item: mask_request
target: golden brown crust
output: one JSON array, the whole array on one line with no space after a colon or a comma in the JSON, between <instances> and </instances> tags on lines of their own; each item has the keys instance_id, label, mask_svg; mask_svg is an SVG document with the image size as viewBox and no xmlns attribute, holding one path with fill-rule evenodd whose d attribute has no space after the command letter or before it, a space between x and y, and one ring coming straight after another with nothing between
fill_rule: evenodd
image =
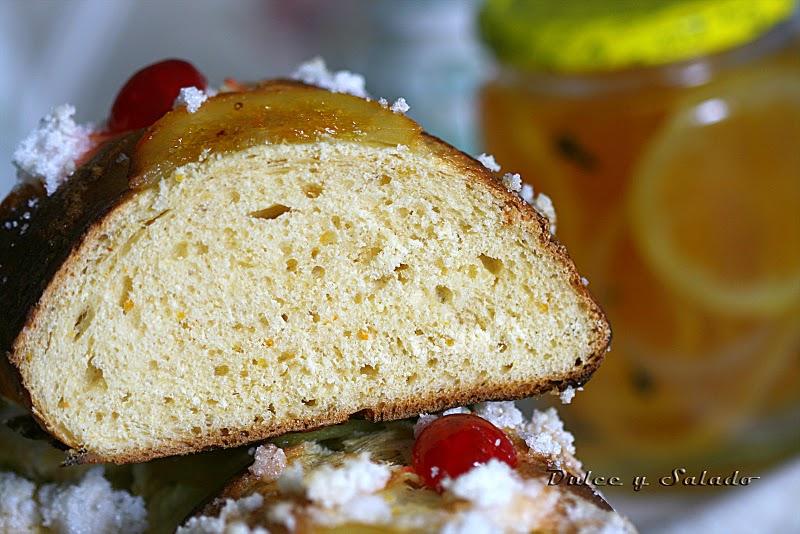
<instances>
[{"instance_id":1,"label":"golden brown crust","mask_svg":"<svg viewBox=\"0 0 800 534\"><path fill-rule=\"evenodd\" d=\"M137 192L131 186L137 181L129 173L140 131L108 144L51 197L38 196L38 204L26 232L7 232L0 234L0 287L5 317L0 326L0 349L6 355L0 368L0 393L29 407L40 425L72 450L68 462L77 463L113 462L118 463L139 462L170 455L184 454L217 447L232 447L294 431L308 430L345 421L354 413L332 412L314 419L298 420L282 425L255 424L244 430L212 433L190 440L169 442L157 448L102 456L82 450L58 429L47 424L47 419L30 396L18 369L24 356L18 349L26 328L36 320L37 309L73 265L72 256L79 254L80 245L99 229L111 212ZM548 231L548 221L517 195L507 191L496 176L472 158L437 138L423 132L422 140L434 153L504 202L508 224L524 224L559 264L596 325L590 355L584 359L578 357L571 372L532 383L513 383L485 384L467 391L456 389L428 399L410 398L405 401L366 407L358 413L376 421L409 417L425 411L435 411L480 401L516 399L582 385L600 365L609 345L611 333L603 312L586 289L565 249ZM4 202L0 216L18 216L26 201Z\"/></svg>"},{"instance_id":2,"label":"golden brown crust","mask_svg":"<svg viewBox=\"0 0 800 534\"><path fill-rule=\"evenodd\" d=\"M76 171L72 178L50 197L41 188L27 184L20 185L4 200L0 209L0 300L3 304L3 318L0 322L0 351L6 356L0 359L0 394L29 407L29 396L21 381L15 360L19 361L24 356L14 352L15 342L24 328L33 321L36 308L46 288L51 285L72 252L79 247L88 231L103 220L106 214L118 204L127 191L130 157L120 158L119 154L130 154L140 133L134 133L109 143L92 159Z\"/></svg>"}]
</instances>

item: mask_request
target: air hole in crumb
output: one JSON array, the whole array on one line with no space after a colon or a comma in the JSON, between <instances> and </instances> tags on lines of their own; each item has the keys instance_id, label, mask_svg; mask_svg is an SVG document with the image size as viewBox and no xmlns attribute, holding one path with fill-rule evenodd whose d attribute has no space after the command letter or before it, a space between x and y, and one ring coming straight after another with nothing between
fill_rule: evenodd
<instances>
[{"instance_id":1,"label":"air hole in crumb","mask_svg":"<svg viewBox=\"0 0 800 534\"><path fill-rule=\"evenodd\" d=\"M323 190L322 186L318 184L306 184L303 188L306 197L311 198L315 198L319 197Z\"/></svg>"},{"instance_id":2,"label":"air hole in crumb","mask_svg":"<svg viewBox=\"0 0 800 534\"><path fill-rule=\"evenodd\" d=\"M506 351L508 347L506 343L501 342L497 344L498 352L500 352L501 353Z\"/></svg>"},{"instance_id":3,"label":"air hole in crumb","mask_svg":"<svg viewBox=\"0 0 800 534\"><path fill-rule=\"evenodd\" d=\"M427 366L430 368L432 368L438 365L439 362L437 358L429 358L427 362Z\"/></svg>"},{"instance_id":4,"label":"air hole in crumb","mask_svg":"<svg viewBox=\"0 0 800 534\"><path fill-rule=\"evenodd\" d=\"M77 340L85 333L94 317L95 313L92 308L84 308L78 316L73 327L73 339Z\"/></svg>"},{"instance_id":5,"label":"air hole in crumb","mask_svg":"<svg viewBox=\"0 0 800 534\"><path fill-rule=\"evenodd\" d=\"M214 372L215 376L223 376L227 375L229 371L229 367L226 365L219 365L214 368Z\"/></svg>"},{"instance_id":6,"label":"air hole in crumb","mask_svg":"<svg viewBox=\"0 0 800 534\"><path fill-rule=\"evenodd\" d=\"M119 418L119 413L115 411L112 411L111 415L112 419L116 420L117 419Z\"/></svg>"},{"instance_id":7,"label":"air hole in crumb","mask_svg":"<svg viewBox=\"0 0 800 534\"><path fill-rule=\"evenodd\" d=\"M406 381L407 384L411 384L415 383L418 379L418 377L417 373L412 373L411 375L407 376Z\"/></svg>"},{"instance_id":8,"label":"air hole in crumb","mask_svg":"<svg viewBox=\"0 0 800 534\"><path fill-rule=\"evenodd\" d=\"M104 413L102 412L96 412L95 414L95 418L97 422L101 422L102 421L104 417Z\"/></svg>"},{"instance_id":9,"label":"air hole in crumb","mask_svg":"<svg viewBox=\"0 0 800 534\"><path fill-rule=\"evenodd\" d=\"M281 317L284 322L288 322L289 316L288 318L288 314L282 312Z\"/></svg>"},{"instance_id":10,"label":"air hole in crumb","mask_svg":"<svg viewBox=\"0 0 800 534\"><path fill-rule=\"evenodd\" d=\"M189 253L189 244L183 240L175 245L173 253L173 257L177 259L183 259L187 257Z\"/></svg>"},{"instance_id":11,"label":"air hole in crumb","mask_svg":"<svg viewBox=\"0 0 800 534\"><path fill-rule=\"evenodd\" d=\"M292 208L282 204L275 204L263 209L251 212L249 216L260 219L265 219L270 220L275 219L288 212L291 211Z\"/></svg>"},{"instance_id":12,"label":"air hole in crumb","mask_svg":"<svg viewBox=\"0 0 800 534\"><path fill-rule=\"evenodd\" d=\"M315 266L312 270L312 275L316 277L316 278L320 278L324 277L325 273L325 269L323 267L319 266Z\"/></svg>"},{"instance_id":13,"label":"air hole in crumb","mask_svg":"<svg viewBox=\"0 0 800 534\"><path fill-rule=\"evenodd\" d=\"M382 251L382 247L368 247L361 250L358 256L354 261L367 263L371 261L377 257Z\"/></svg>"},{"instance_id":14,"label":"air hole in crumb","mask_svg":"<svg viewBox=\"0 0 800 534\"><path fill-rule=\"evenodd\" d=\"M281 353L278 357L278 362L281 363L291 360L297 356L292 352L286 351Z\"/></svg>"},{"instance_id":15,"label":"air hole in crumb","mask_svg":"<svg viewBox=\"0 0 800 534\"><path fill-rule=\"evenodd\" d=\"M309 311L309 313L311 316L313 322L316 323L320 321L320 317L319 314L314 311Z\"/></svg>"},{"instance_id":16,"label":"air hole in crumb","mask_svg":"<svg viewBox=\"0 0 800 534\"><path fill-rule=\"evenodd\" d=\"M297 270L298 264L297 260L293 258L291 258L287 260L286 265L286 270L290 272L294 272Z\"/></svg>"},{"instance_id":17,"label":"air hole in crumb","mask_svg":"<svg viewBox=\"0 0 800 534\"><path fill-rule=\"evenodd\" d=\"M61 397L58 402L57 407L58 405L58 408L64 409L69 407L69 403L62 397Z\"/></svg>"},{"instance_id":18,"label":"air hole in crumb","mask_svg":"<svg viewBox=\"0 0 800 534\"><path fill-rule=\"evenodd\" d=\"M494 275L498 277L503 268L503 263L501 260L482 254L478 256L484 268Z\"/></svg>"},{"instance_id":19,"label":"air hole in crumb","mask_svg":"<svg viewBox=\"0 0 800 534\"><path fill-rule=\"evenodd\" d=\"M154 360L150 360L149 363L149 365L150 369L155 370L159 369L158 368L158 362Z\"/></svg>"},{"instance_id":20,"label":"air hole in crumb","mask_svg":"<svg viewBox=\"0 0 800 534\"><path fill-rule=\"evenodd\" d=\"M366 365L361 366L359 370L360 374L373 378L373 377L377 376L378 372L378 366L374 366L369 364L364 364Z\"/></svg>"},{"instance_id":21,"label":"air hole in crumb","mask_svg":"<svg viewBox=\"0 0 800 534\"><path fill-rule=\"evenodd\" d=\"M230 435L230 430L227 428L223 428L220 430L220 434L224 437L226 437Z\"/></svg>"},{"instance_id":22,"label":"air hole in crumb","mask_svg":"<svg viewBox=\"0 0 800 534\"><path fill-rule=\"evenodd\" d=\"M512 363L506 364L502 366L502 371L505 373L510 372L512 369L514 365L513 362Z\"/></svg>"},{"instance_id":23,"label":"air hole in crumb","mask_svg":"<svg viewBox=\"0 0 800 534\"><path fill-rule=\"evenodd\" d=\"M419 336L424 334L423 330L419 329L416 329L414 332L415 334Z\"/></svg>"},{"instance_id":24,"label":"air hole in crumb","mask_svg":"<svg viewBox=\"0 0 800 534\"><path fill-rule=\"evenodd\" d=\"M581 358L579 357L580 358L576 358L575 362L575 366L581 366L582 364L583 363Z\"/></svg>"},{"instance_id":25,"label":"air hole in crumb","mask_svg":"<svg viewBox=\"0 0 800 534\"><path fill-rule=\"evenodd\" d=\"M312 259L314 259L318 256L319 252L319 248L316 247L312 248L312 249L310 254Z\"/></svg>"},{"instance_id":26,"label":"air hole in crumb","mask_svg":"<svg viewBox=\"0 0 800 534\"><path fill-rule=\"evenodd\" d=\"M256 416L252 419L255 424L259 424L264 422L264 418L261 416Z\"/></svg>"},{"instance_id":27,"label":"air hole in crumb","mask_svg":"<svg viewBox=\"0 0 800 534\"><path fill-rule=\"evenodd\" d=\"M315 399L307 399L309 400L304 399L303 401L302 399L302 403L307 406L312 407L316 406L317 402L317 400Z\"/></svg>"},{"instance_id":28,"label":"air hole in crumb","mask_svg":"<svg viewBox=\"0 0 800 534\"><path fill-rule=\"evenodd\" d=\"M166 209L155 216L145 221L144 221L143 225L145 226L149 226L156 222L156 221L170 211L169 209Z\"/></svg>"},{"instance_id":29,"label":"air hole in crumb","mask_svg":"<svg viewBox=\"0 0 800 534\"><path fill-rule=\"evenodd\" d=\"M130 297L130 294L132 290L132 279L128 276L124 276L123 278L121 295L119 302L121 307L123 308L123 312L126 313L130 311L134 307L134 303Z\"/></svg>"},{"instance_id":30,"label":"air hole in crumb","mask_svg":"<svg viewBox=\"0 0 800 534\"><path fill-rule=\"evenodd\" d=\"M208 405L213 406L215 406L219 404L217 400L213 399L207 399L206 401Z\"/></svg>"},{"instance_id":31,"label":"air hole in crumb","mask_svg":"<svg viewBox=\"0 0 800 534\"><path fill-rule=\"evenodd\" d=\"M363 295L360 293L358 293L353 297L354 303L359 304L361 304L363 301Z\"/></svg>"},{"instance_id":32,"label":"air hole in crumb","mask_svg":"<svg viewBox=\"0 0 800 534\"><path fill-rule=\"evenodd\" d=\"M331 219L332 224L338 229L339 228L341 228L341 218L338 216L334 215Z\"/></svg>"},{"instance_id":33,"label":"air hole in crumb","mask_svg":"<svg viewBox=\"0 0 800 534\"><path fill-rule=\"evenodd\" d=\"M191 430L193 434L198 435L200 434L202 430L201 429L200 427L194 426Z\"/></svg>"},{"instance_id":34,"label":"air hole in crumb","mask_svg":"<svg viewBox=\"0 0 800 534\"><path fill-rule=\"evenodd\" d=\"M451 302L453 298L453 293L447 286L437 285L435 289L437 299L441 303L446 304Z\"/></svg>"},{"instance_id":35,"label":"air hole in crumb","mask_svg":"<svg viewBox=\"0 0 800 534\"><path fill-rule=\"evenodd\" d=\"M99 387L107 390L107 384L104 378L103 370L94 365L92 359L87 362L86 377L87 381L90 387Z\"/></svg>"},{"instance_id":36,"label":"air hole in crumb","mask_svg":"<svg viewBox=\"0 0 800 534\"><path fill-rule=\"evenodd\" d=\"M174 401L175 400L171 397L167 397L169 396L163 398L163 402L166 404L172 404Z\"/></svg>"},{"instance_id":37,"label":"air hole in crumb","mask_svg":"<svg viewBox=\"0 0 800 534\"><path fill-rule=\"evenodd\" d=\"M230 195L231 199L232 202L236 203L240 201L241 200L241 196L239 192L238 191L232 190Z\"/></svg>"},{"instance_id":38,"label":"air hole in crumb","mask_svg":"<svg viewBox=\"0 0 800 534\"><path fill-rule=\"evenodd\" d=\"M322 233L319 239L320 244L325 245L329 245L335 243L337 240L336 234L332 231L329 230Z\"/></svg>"},{"instance_id":39,"label":"air hole in crumb","mask_svg":"<svg viewBox=\"0 0 800 534\"><path fill-rule=\"evenodd\" d=\"M387 175L382 175L379 180L379 185L382 186L388 185L391 181L391 177Z\"/></svg>"}]
</instances>

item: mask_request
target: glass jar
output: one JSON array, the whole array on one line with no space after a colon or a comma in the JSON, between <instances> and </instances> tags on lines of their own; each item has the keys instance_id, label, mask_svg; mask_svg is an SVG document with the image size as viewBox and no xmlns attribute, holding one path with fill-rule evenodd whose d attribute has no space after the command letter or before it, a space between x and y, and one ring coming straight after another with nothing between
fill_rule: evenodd
<instances>
[{"instance_id":1,"label":"glass jar","mask_svg":"<svg viewBox=\"0 0 800 534\"><path fill-rule=\"evenodd\" d=\"M582 393L561 410L576 435L586 464L618 474L669 474L674 467L717 470L765 464L800 447L800 47L793 1L753 2L690 0L633 4L597 2L583 13L572 3L535 3L489 0L482 14L483 35L502 61L497 77L482 90L481 109L486 148L507 171L520 172L534 187L552 197L558 214L558 234L610 319L614 335L611 352Z\"/></svg>"}]
</instances>

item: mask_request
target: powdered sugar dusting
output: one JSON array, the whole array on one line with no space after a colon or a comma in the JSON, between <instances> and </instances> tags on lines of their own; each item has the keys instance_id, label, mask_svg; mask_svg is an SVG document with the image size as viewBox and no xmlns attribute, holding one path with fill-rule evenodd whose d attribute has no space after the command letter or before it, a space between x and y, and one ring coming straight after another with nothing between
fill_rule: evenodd
<instances>
[{"instance_id":1,"label":"powdered sugar dusting","mask_svg":"<svg viewBox=\"0 0 800 534\"><path fill-rule=\"evenodd\" d=\"M345 504L357 496L370 494L384 488L390 477L390 470L388 466L371 461L367 453L363 453L356 457L346 459L340 467L335 467L328 465L321 466L309 475L306 484L306 492L308 499L327 508Z\"/></svg>"},{"instance_id":2,"label":"powdered sugar dusting","mask_svg":"<svg viewBox=\"0 0 800 534\"><path fill-rule=\"evenodd\" d=\"M366 85L365 78L361 75L345 70L332 72L328 70L324 60L320 57L316 57L300 65L291 76L292 78L311 85L315 85L336 93L345 93L364 98L368 97L365 86Z\"/></svg>"},{"instance_id":3,"label":"powdered sugar dusting","mask_svg":"<svg viewBox=\"0 0 800 534\"><path fill-rule=\"evenodd\" d=\"M77 485L49 484L41 487L37 494L43 526L55 532L125 532L138 533L147 530L147 514L143 499L132 495L125 491L114 490L109 481L104 478L102 466L88 471Z\"/></svg>"},{"instance_id":4,"label":"powdered sugar dusting","mask_svg":"<svg viewBox=\"0 0 800 534\"><path fill-rule=\"evenodd\" d=\"M227 499L219 514L215 517L207 516L198 516L190 518L185 524L177 529L176 534L219 534L242 531L234 528L240 525L247 528L246 520L248 514L263 506L263 496L259 493L254 493L246 497L237 500ZM249 534L261 533L266 534L266 529L256 527L256 529L248 529L243 531ZM92 532L90 529L85 532Z\"/></svg>"},{"instance_id":5,"label":"powdered sugar dusting","mask_svg":"<svg viewBox=\"0 0 800 534\"><path fill-rule=\"evenodd\" d=\"M475 406L475 414L487 420L499 428L515 428L522 424L524 420L523 415L513 401L503 401L499 402L486 402L480 403Z\"/></svg>"},{"instance_id":6,"label":"powdered sugar dusting","mask_svg":"<svg viewBox=\"0 0 800 534\"><path fill-rule=\"evenodd\" d=\"M179 94L176 98L173 104L174 109L184 105L189 113L194 113L199 110L203 103L208 99L209 95L205 92L194 86L181 88Z\"/></svg>"},{"instance_id":7,"label":"powdered sugar dusting","mask_svg":"<svg viewBox=\"0 0 800 534\"><path fill-rule=\"evenodd\" d=\"M456 497L466 500L481 508L499 507L508 504L515 495L522 491L523 485L515 471L506 463L492 458L486 463L474 467L454 480L449 478L442 479L442 487Z\"/></svg>"},{"instance_id":8,"label":"powdered sugar dusting","mask_svg":"<svg viewBox=\"0 0 800 534\"><path fill-rule=\"evenodd\" d=\"M293 510L293 503L289 502L278 502L271 507L268 511L267 514L268 519L273 522L284 526L290 532L294 531L296 524L296 519Z\"/></svg>"},{"instance_id":9,"label":"powdered sugar dusting","mask_svg":"<svg viewBox=\"0 0 800 534\"><path fill-rule=\"evenodd\" d=\"M551 407L544 411L534 410L530 423L521 434L526 443L534 452L551 457L558 461L568 458L575 454L574 437L565 428L555 409Z\"/></svg>"},{"instance_id":10,"label":"powdered sugar dusting","mask_svg":"<svg viewBox=\"0 0 800 534\"><path fill-rule=\"evenodd\" d=\"M36 486L28 480L10 472L1 472L0 477L0 532L35 532L41 522L41 515L34 497Z\"/></svg>"},{"instance_id":11,"label":"powdered sugar dusting","mask_svg":"<svg viewBox=\"0 0 800 534\"><path fill-rule=\"evenodd\" d=\"M76 162L91 146L90 136L93 130L92 125L78 125L73 118L76 111L73 105L65 104L56 107L48 114L41 119L38 127L19 143L13 154L13 163L18 168L20 181L43 180L48 195L53 194L76 169Z\"/></svg>"}]
</instances>

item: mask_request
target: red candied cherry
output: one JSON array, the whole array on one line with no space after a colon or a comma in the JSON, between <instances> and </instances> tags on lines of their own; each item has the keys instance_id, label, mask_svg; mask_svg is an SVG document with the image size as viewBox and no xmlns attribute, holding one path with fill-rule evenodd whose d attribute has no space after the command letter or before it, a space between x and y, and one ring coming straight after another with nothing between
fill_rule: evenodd
<instances>
[{"instance_id":1,"label":"red candied cherry","mask_svg":"<svg viewBox=\"0 0 800 534\"><path fill-rule=\"evenodd\" d=\"M125 84L119 92L113 104L108 122L108 130L114 133L141 128L151 125L172 108L181 88L192 86L204 91L208 85L206 79L191 63L177 59L168 59L147 66L135 73Z\"/></svg>"},{"instance_id":2,"label":"red candied cherry","mask_svg":"<svg viewBox=\"0 0 800 534\"><path fill-rule=\"evenodd\" d=\"M477 465L486 463L492 459L503 461L513 468L517 466L517 457L515 448L505 433L487 420L471 414L453 414L438 418L424 428L417 438L413 448L412 455L414 470L423 480L428 487L441 491L441 481L445 478L456 478Z\"/></svg>"}]
</instances>

